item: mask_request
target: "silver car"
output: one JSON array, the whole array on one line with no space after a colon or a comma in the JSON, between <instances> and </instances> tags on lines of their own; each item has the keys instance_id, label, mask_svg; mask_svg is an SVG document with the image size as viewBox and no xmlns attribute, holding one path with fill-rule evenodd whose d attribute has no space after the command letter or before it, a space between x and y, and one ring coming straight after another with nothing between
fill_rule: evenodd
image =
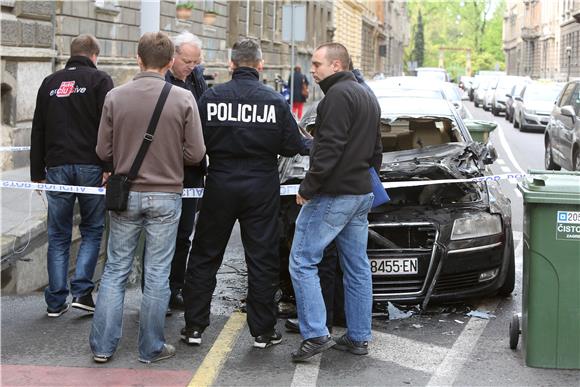
<instances>
[{"instance_id":1,"label":"silver car","mask_svg":"<svg viewBox=\"0 0 580 387\"><path fill-rule=\"evenodd\" d=\"M551 116L545 132L545 168L549 170L558 170L562 168L569 170L580 171L580 81L573 81L566 84L564 88L552 110Z\"/></svg>"},{"instance_id":2,"label":"silver car","mask_svg":"<svg viewBox=\"0 0 580 387\"><path fill-rule=\"evenodd\" d=\"M544 131L550 119L550 114L557 98L564 84L556 83L546 83L534 82L525 86L522 90L520 95L514 97L514 119L513 123L515 128L519 128L521 131L530 130L535 130Z\"/></svg>"}]
</instances>

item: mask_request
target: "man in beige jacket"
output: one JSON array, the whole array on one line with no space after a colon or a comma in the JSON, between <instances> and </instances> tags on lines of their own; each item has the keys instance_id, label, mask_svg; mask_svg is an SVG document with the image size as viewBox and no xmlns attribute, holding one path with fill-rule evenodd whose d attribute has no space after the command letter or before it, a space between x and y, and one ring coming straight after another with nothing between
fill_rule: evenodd
<instances>
[{"instance_id":1,"label":"man in beige jacket","mask_svg":"<svg viewBox=\"0 0 580 387\"><path fill-rule=\"evenodd\" d=\"M139 360L145 364L169 358L175 354L175 347L165 343L164 332L165 315L170 295L168 278L175 245L176 233L181 211L181 199L184 165L196 165L204 157L205 149L198 110L191 92L178 87L172 87L162 110L154 137L131 188L126 211L119 212L110 211L110 230L107 253L108 257L100 286L90 338L90 344L96 362L103 363L108 361L115 351L122 332L123 304L126 284L141 231L145 233L144 269L145 279L140 315L139 334ZM131 82L110 91L106 98L101 119L96 150L99 157L104 161L113 163L114 173L127 175L142 143L153 111L165 82L164 75L173 63L174 45L165 33L145 33L138 43L138 61L141 71Z\"/></svg>"}]
</instances>

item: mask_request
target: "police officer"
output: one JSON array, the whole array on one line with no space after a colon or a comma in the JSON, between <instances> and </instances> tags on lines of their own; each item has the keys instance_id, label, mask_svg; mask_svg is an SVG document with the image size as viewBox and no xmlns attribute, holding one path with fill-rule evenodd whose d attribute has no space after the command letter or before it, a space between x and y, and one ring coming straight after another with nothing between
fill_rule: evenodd
<instances>
[{"instance_id":1,"label":"police officer","mask_svg":"<svg viewBox=\"0 0 580 387\"><path fill-rule=\"evenodd\" d=\"M247 319L251 334L255 337L254 347L264 348L281 342L281 335L275 331L276 315L275 294L278 287L279 264L278 247L279 178L277 166L277 155L292 156L298 153L306 154L305 140L301 136L288 106L281 95L259 82L259 73L263 68L262 54L258 43L249 39L244 39L233 45L230 65L233 69L232 81L215 86L204 94L198 103L209 161L205 191L186 272L184 292L186 326L181 331L181 339L188 344L200 345L202 332L209 324L211 298L216 285L216 276L235 221L239 220L248 271Z\"/></svg>"}]
</instances>

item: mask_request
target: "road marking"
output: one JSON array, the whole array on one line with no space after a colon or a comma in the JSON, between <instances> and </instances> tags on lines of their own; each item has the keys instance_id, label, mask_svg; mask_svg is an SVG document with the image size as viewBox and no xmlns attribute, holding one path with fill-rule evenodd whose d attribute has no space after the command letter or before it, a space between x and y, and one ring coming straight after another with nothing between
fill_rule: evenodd
<instances>
[{"instance_id":1,"label":"road marking","mask_svg":"<svg viewBox=\"0 0 580 387\"><path fill-rule=\"evenodd\" d=\"M291 383L291 387L315 387L317 383L321 359L322 355L317 355L306 362L297 364L295 370L293 378Z\"/></svg>"},{"instance_id":2,"label":"road marking","mask_svg":"<svg viewBox=\"0 0 580 387\"><path fill-rule=\"evenodd\" d=\"M472 352L489 321L476 318L471 318L441 363L437 368L434 374L426 385L429 386L449 386L453 385L456 378L460 371ZM479 305L477 309L485 311L494 312L500 300L489 300Z\"/></svg>"},{"instance_id":3,"label":"road marking","mask_svg":"<svg viewBox=\"0 0 580 387\"><path fill-rule=\"evenodd\" d=\"M501 165L505 165L505 161L502 159L499 158L496 160L497 164Z\"/></svg>"},{"instance_id":4,"label":"road marking","mask_svg":"<svg viewBox=\"0 0 580 387\"><path fill-rule=\"evenodd\" d=\"M407 368L427 373L432 373L436 370L448 351L448 348L439 346L425 342L421 342L398 336L399 335L373 331L373 340L371 343L371 349L368 356L375 359L386 362L391 362Z\"/></svg>"},{"instance_id":5,"label":"road marking","mask_svg":"<svg viewBox=\"0 0 580 387\"><path fill-rule=\"evenodd\" d=\"M235 311L230 317L208 353L194 375L188 385L189 387L210 386L214 383L237 339L243 328L245 327L246 315Z\"/></svg>"},{"instance_id":6,"label":"road marking","mask_svg":"<svg viewBox=\"0 0 580 387\"><path fill-rule=\"evenodd\" d=\"M502 147L506 153L508 157L508 158L512 164L521 174L525 173L523 169L520 166L512 152L507 141L503 132L503 130L502 126L498 124L497 128L498 130L497 131Z\"/></svg>"},{"instance_id":7,"label":"road marking","mask_svg":"<svg viewBox=\"0 0 580 387\"><path fill-rule=\"evenodd\" d=\"M501 172L507 173L511 171L511 169L507 166L503 165L505 166L501 166L500 169L503 171Z\"/></svg>"},{"instance_id":8,"label":"road marking","mask_svg":"<svg viewBox=\"0 0 580 387\"><path fill-rule=\"evenodd\" d=\"M517 197L518 196L520 198L522 198L522 195L519 189L515 188L514 190Z\"/></svg>"}]
</instances>

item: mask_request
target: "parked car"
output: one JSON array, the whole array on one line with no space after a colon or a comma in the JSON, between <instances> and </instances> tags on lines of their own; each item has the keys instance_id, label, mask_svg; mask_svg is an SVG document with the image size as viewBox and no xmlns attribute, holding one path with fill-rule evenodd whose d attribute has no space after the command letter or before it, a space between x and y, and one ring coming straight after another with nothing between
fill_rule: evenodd
<instances>
[{"instance_id":1,"label":"parked car","mask_svg":"<svg viewBox=\"0 0 580 387\"><path fill-rule=\"evenodd\" d=\"M445 99L452 103L459 113L462 118L467 118L467 110L463 103L464 98L462 93L455 83L433 80L428 80L415 77L391 77L381 80L368 82L368 84L378 97L386 97L405 96L409 97L414 96L418 98L428 98Z\"/></svg>"},{"instance_id":2,"label":"parked car","mask_svg":"<svg viewBox=\"0 0 580 387\"><path fill-rule=\"evenodd\" d=\"M473 77L467 76L461 76L458 84L459 88L463 90L464 92L468 92L472 85Z\"/></svg>"},{"instance_id":3,"label":"parked car","mask_svg":"<svg viewBox=\"0 0 580 387\"><path fill-rule=\"evenodd\" d=\"M552 110L551 116L545 132L545 168L549 170L558 170L561 168L574 171L580 171L580 79L566 84L564 88Z\"/></svg>"},{"instance_id":4,"label":"parked car","mask_svg":"<svg viewBox=\"0 0 580 387\"><path fill-rule=\"evenodd\" d=\"M424 99L419 103L412 97L378 97L382 112L381 131L383 154L380 177L383 182L416 182L417 186L404 186L388 189L391 201L369 212L368 254L371 265L374 300L425 304L431 300L443 302L456 301L498 293L505 295L512 293L515 281L514 249L511 218L510 200L501 191L498 182L429 184L433 180L445 179L482 178L488 173L487 167L496 157L492 146L473 141L468 130L469 120L463 121L451 103L441 99ZM281 258L287 260L294 232L294 225L299 209L293 196L282 196L281 202L280 222L282 226ZM280 158L279 171L282 184L300 184L309 168L309 157L297 155L291 158ZM316 137L316 110L314 106L304 116L300 125Z\"/></svg>"},{"instance_id":5,"label":"parked car","mask_svg":"<svg viewBox=\"0 0 580 387\"><path fill-rule=\"evenodd\" d=\"M557 97L563 88L563 84L559 83L547 83L534 82L525 85L520 94L514 97L514 117L513 126L520 129L521 131L532 130L544 131L548 123L552 109Z\"/></svg>"},{"instance_id":6,"label":"parked car","mask_svg":"<svg viewBox=\"0 0 580 387\"><path fill-rule=\"evenodd\" d=\"M420 67L416 69L416 73L418 78L425 78L433 80L437 80L447 82L451 81L449 75L446 70L442 68L428 67Z\"/></svg>"},{"instance_id":7,"label":"parked car","mask_svg":"<svg viewBox=\"0 0 580 387\"><path fill-rule=\"evenodd\" d=\"M481 76L479 80L478 85L474 93L474 103L475 107L479 107L480 105L484 105L484 101L486 93L497 80L497 77L489 76Z\"/></svg>"},{"instance_id":8,"label":"parked car","mask_svg":"<svg viewBox=\"0 0 580 387\"><path fill-rule=\"evenodd\" d=\"M516 76L505 76L503 77L499 77L496 85L492 87L493 89L493 93L491 99L491 104L490 108L493 115L498 116L502 112L506 112L506 106L507 94L511 92L512 88L519 82L523 82L527 78Z\"/></svg>"},{"instance_id":9,"label":"parked car","mask_svg":"<svg viewBox=\"0 0 580 387\"><path fill-rule=\"evenodd\" d=\"M525 79L520 82L517 82L512 88L506 95L506 99L505 104L506 104L505 117L509 122L513 122L515 96L519 96L521 93L523 88L532 81L528 79Z\"/></svg>"}]
</instances>

